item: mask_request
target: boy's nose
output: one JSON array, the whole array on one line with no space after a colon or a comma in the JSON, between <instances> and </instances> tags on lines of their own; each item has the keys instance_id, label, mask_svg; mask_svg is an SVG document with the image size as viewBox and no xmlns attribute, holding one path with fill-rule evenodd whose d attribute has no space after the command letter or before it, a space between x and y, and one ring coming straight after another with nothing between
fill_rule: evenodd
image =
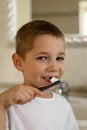
<instances>
[{"instance_id":1,"label":"boy's nose","mask_svg":"<svg viewBox=\"0 0 87 130\"><path fill-rule=\"evenodd\" d=\"M53 72L59 71L59 68L58 63L56 63L52 62L54 63L49 63L48 67L48 71Z\"/></svg>"}]
</instances>

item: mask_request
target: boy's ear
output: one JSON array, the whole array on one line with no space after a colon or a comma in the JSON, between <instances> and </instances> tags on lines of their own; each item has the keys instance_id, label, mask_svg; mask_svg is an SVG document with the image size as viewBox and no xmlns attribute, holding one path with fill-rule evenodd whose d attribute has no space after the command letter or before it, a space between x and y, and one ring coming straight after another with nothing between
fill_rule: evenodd
<instances>
[{"instance_id":1,"label":"boy's ear","mask_svg":"<svg viewBox=\"0 0 87 130\"><path fill-rule=\"evenodd\" d=\"M23 66L22 65L23 60L22 59L18 54L14 53L12 56L12 59L15 67L20 71L22 71Z\"/></svg>"}]
</instances>

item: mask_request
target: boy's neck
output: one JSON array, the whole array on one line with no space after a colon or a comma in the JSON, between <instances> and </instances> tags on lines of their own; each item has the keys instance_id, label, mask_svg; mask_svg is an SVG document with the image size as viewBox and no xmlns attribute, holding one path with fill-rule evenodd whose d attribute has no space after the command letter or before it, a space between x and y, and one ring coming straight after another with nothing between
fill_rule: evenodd
<instances>
[{"instance_id":1,"label":"boy's neck","mask_svg":"<svg viewBox=\"0 0 87 130\"><path fill-rule=\"evenodd\" d=\"M45 98L52 98L53 96L53 94L51 92L43 91L43 95L42 96L38 96L38 97Z\"/></svg>"}]
</instances>

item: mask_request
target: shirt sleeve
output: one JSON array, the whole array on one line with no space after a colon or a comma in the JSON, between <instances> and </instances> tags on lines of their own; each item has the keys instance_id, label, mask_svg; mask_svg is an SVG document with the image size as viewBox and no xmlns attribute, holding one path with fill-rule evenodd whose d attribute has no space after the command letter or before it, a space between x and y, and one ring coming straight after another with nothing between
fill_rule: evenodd
<instances>
[{"instance_id":1,"label":"shirt sleeve","mask_svg":"<svg viewBox=\"0 0 87 130\"><path fill-rule=\"evenodd\" d=\"M6 110L6 130L10 130L9 127L9 117L8 119L9 115L8 117L8 112Z\"/></svg>"},{"instance_id":2,"label":"shirt sleeve","mask_svg":"<svg viewBox=\"0 0 87 130\"><path fill-rule=\"evenodd\" d=\"M79 130L78 124L76 118L72 109L69 103L68 104L68 118L69 130Z\"/></svg>"}]
</instances>

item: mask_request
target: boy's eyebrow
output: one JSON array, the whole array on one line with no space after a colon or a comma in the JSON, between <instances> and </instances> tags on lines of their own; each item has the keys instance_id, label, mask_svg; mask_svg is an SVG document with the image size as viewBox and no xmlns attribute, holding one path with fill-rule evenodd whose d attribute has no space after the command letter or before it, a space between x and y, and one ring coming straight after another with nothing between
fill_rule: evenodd
<instances>
[{"instance_id":1,"label":"boy's eyebrow","mask_svg":"<svg viewBox=\"0 0 87 130\"><path fill-rule=\"evenodd\" d=\"M63 55L65 56L65 52L61 52L58 54Z\"/></svg>"},{"instance_id":2,"label":"boy's eyebrow","mask_svg":"<svg viewBox=\"0 0 87 130\"><path fill-rule=\"evenodd\" d=\"M48 52L41 52L37 54L45 54L45 55L50 53ZM59 52L58 55L64 55L65 57L65 52Z\"/></svg>"}]
</instances>

